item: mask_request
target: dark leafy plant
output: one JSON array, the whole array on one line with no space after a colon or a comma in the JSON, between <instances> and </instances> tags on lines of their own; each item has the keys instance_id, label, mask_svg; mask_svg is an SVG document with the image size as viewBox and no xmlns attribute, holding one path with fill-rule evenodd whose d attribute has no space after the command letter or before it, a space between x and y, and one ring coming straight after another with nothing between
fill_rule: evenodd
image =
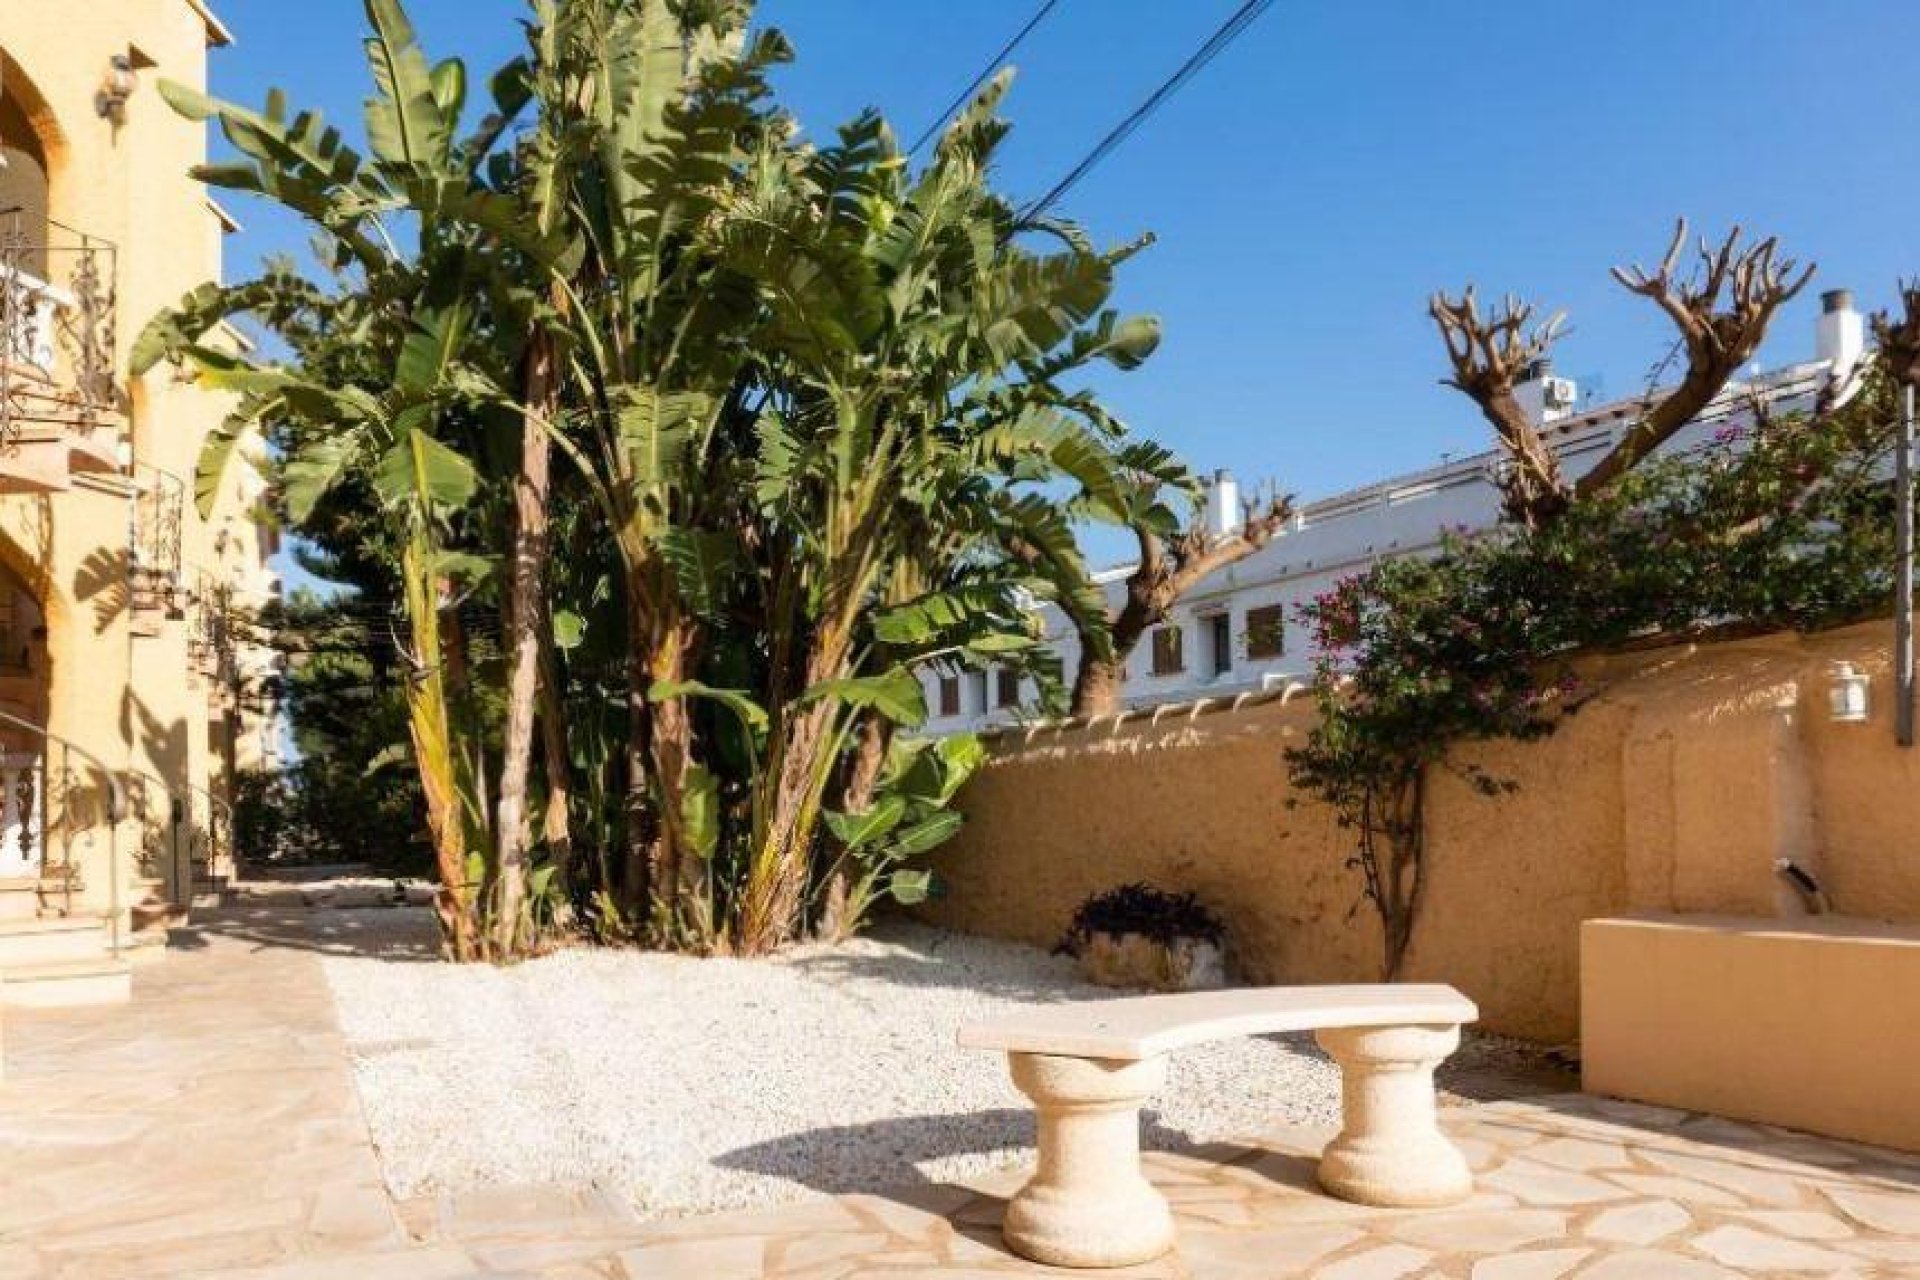
<instances>
[{"instance_id":1,"label":"dark leafy plant","mask_svg":"<svg viewBox=\"0 0 1920 1280\"><path fill-rule=\"evenodd\" d=\"M1172 893L1138 881L1088 897L1078 908L1054 953L1078 957L1096 933L1141 935L1164 946L1186 938L1219 945L1226 930L1221 918L1199 901L1195 893Z\"/></svg>"}]
</instances>

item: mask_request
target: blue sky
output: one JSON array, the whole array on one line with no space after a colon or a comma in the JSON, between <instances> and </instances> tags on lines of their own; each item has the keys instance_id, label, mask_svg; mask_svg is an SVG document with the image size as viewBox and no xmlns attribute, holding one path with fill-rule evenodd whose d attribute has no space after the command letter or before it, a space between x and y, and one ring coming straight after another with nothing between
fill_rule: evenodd
<instances>
[{"instance_id":1,"label":"blue sky","mask_svg":"<svg viewBox=\"0 0 1920 1280\"><path fill-rule=\"evenodd\" d=\"M1283 1L1071 195L1060 209L1111 242L1153 231L1160 243L1124 269L1122 306L1162 316L1167 342L1145 369L1105 383L1122 417L1203 468L1224 466L1312 498L1484 446L1484 427L1465 400L1436 384L1445 362L1423 307L1429 291L1471 280L1569 310L1573 331L1559 351L1561 373L1600 376L1610 397L1635 391L1672 336L1658 312L1608 279L1609 264L1658 258L1677 213L1714 232L1736 222L1780 236L1787 250L1822 265L1814 286L1779 320L1761 359L1769 365L1809 355L1818 288L1852 286L1866 307L1886 305L1900 276L1920 273L1920 97L1901 59L1920 44L1920 5L1902 0L1611 0L1606 4ZM817 136L872 104L911 139L1034 11L1039 0L762 0L759 20L785 29L800 57L778 80L784 98ZM1235 9L1239 0L1063 0L1021 51L1001 183L1020 197L1042 193ZM273 84L356 130L365 81L357 0L220 0L239 43L214 55L214 90L251 105ZM519 0L411 0L428 52L488 68L517 49ZM304 242L297 226L243 204L247 232L230 243L229 276Z\"/></svg>"}]
</instances>

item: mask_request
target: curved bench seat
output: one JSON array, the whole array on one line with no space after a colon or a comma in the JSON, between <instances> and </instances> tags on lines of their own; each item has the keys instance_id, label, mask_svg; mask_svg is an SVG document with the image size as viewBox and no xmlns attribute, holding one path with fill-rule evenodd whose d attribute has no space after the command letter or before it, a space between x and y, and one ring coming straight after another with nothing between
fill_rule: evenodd
<instances>
[{"instance_id":1,"label":"curved bench seat","mask_svg":"<svg viewBox=\"0 0 1920 1280\"><path fill-rule=\"evenodd\" d=\"M1432 1072L1459 1044L1460 1027L1478 1017L1474 1003L1445 985L1354 985L1245 988L1043 1006L959 1029L960 1047L1007 1052L1013 1082L1036 1106L1039 1163L1035 1175L1008 1205L1002 1233L1015 1252L1034 1261L1068 1267L1121 1267L1150 1260L1173 1246L1171 1209L1139 1167L1140 1108L1166 1081L1165 1055L1178 1049L1227 1038L1310 1030L1342 1070L1344 1127L1322 1154L1318 1180L1333 1195L1367 1205L1407 1207L1454 1203L1472 1191L1467 1162L1438 1129Z\"/></svg>"},{"instance_id":2,"label":"curved bench seat","mask_svg":"<svg viewBox=\"0 0 1920 1280\"><path fill-rule=\"evenodd\" d=\"M1442 985L1371 984L1248 988L1102 1000L1042 1007L962 1028L957 1036L960 1047L1135 1062L1220 1039L1337 1028L1418 1025L1461 1025L1478 1019L1477 1007L1453 987Z\"/></svg>"}]
</instances>

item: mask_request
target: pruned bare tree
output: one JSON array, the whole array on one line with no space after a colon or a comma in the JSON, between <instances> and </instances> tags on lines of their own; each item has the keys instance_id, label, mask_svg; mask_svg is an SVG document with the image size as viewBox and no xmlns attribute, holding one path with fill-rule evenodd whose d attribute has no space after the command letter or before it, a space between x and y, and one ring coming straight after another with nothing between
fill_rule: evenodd
<instances>
[{"instance_id":1,"label":"pruned bare tree","mask_svg":"<svg viewBox=\"0 0 1920 1280\"><path fill-rule=\"evenodd\" d=\"M1600 491L1637 464L1702 412L1757 350L1779 308L1802 291L1816 271L1813 263L1801 267L1793 258L1777 257L1778 241L1773 236L1742 248L1740 227L1735 226L1717 248L1700 241L1698 272L1688 280L1676 280L1675 273L1687 241L1687 222L1679 218L1674 237L1659 267L1650 273L1639 267L1614 267L1612 275L1630 291L1653 300L1674 323L1685 346L1687 369L1679 384L1649 408L1613 449L1575 484L1576 498Z\"/></svg>"},{"instance_id":2,"label":"pruned bare tree","mask_svg":"<svg viewBox=\"0 0 1920 1280\"><path fill-rule=\"evenodd\" d=\"M1875 313L1872 323L1882 362L1889 376L1904 386L1920 388L1920 280L1902 282L1900 292L1902 313L1897 319L1885 311Z\"/></svg>"},{"instance_id":3,"label":"pruned bare tree","mask_svg":"<svg viewBox=\"0 0 1920 1280\"><path fill-rule=\"evenodd\" d=\"M1668 250L1656 268L1615 267L1611 274L1629 291L1652 300L1674 324L1685 359L1685 372L1678 382L1645 405L1637 421L1605 457L1574 481L1567 481L1552 450L1514 395L1515 380L1535 361L1546 357L1561 333L1560 315L1531 330L1533 308L1510 296L1495 315L1480 317L1471 286L1458 301L1436 294L1429 309L1441 331L1454 372L1445 382L1467 393L1492 425L1509 462L1501 481L1507 516L1532 528L1553 520L1570 502L1603 491L1652 454L1710 405L1759 347L1776 312L1805 288L1816 268L1780 255L1776 237L1744 245L1738 225L1717 245L1699 241L1695 271L1679 275L1688 240L1687 222L1680 218Z\"/></svg>"},{"instance_id":4,"label":"pruned bare tree","mask_svg":"<svg viewBox=\"0 0 1920 1280\"><path fill-rule=\"evenodd\" d=\"M1172 536L1163 536L1149 520L1129 522L1139 544L1140 560L1126 579L1124 599L1107 622L1108 644L1092 644L1083 633L1072 694L1072 713L1082 716L1107 715L1119 710L1127 660L1142 638L1153 628L1164 623L1174 605L1206 577L1248 557L1271 541L1293 516L1293 496L1275 492L1261 502L1246 504L1239 529L1221 536L1210 535L1203 517L1194 519Z\"/></svg>"},{"instance_id":5,"label":"pruned bare tree","mask_svg":"<svg viewBox=\"0 0 1920 1280\"><path fill-rule=\"evenodd\" d=\"M1565 315L1561 311L1535 327L1533 306L1510 294L1490 316L1480 315L1474 286L1468 285L1457 301L1440 292L1431 297L1428 310L1439 328L1454 371L1444 382L1464 392L1475 402L1493 428L1509 462L1500 479L1506 516L1532 528L1563 505L1569 494L1558 458L1514 393L1516 385L1529 366L1547 357L1562 331Z\"/></svg>"}]
</instances>

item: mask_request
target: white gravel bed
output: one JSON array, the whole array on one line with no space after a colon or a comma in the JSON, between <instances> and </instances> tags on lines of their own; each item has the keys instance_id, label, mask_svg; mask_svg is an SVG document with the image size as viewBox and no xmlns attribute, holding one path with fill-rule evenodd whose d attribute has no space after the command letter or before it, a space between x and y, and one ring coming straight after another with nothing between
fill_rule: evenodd
<instances>
[{"instance_id":1,"label":"white gravel bed","mask_svg":"<svg viewBox=\"0 0 1920 1280\"><path fill-rule=\"evenodd\" d=\"M392 1192L402 1197L484 1183L590 1182L626 1195L645 1216L671 1217L964 1175L1022 1159L1031 1140L1031 1112L1007 1080L1003 1055L957 1050L952 1041L959 1024L1026 1005L1115 994L1076 982L1070 962L1019 945L899 925L841 947L804 947L767 961L700 960L625 951L571 950L509 969L422 962L404 944L360 954L327 954L324 963L354 1060L358 1087ZM1145 1128L1147 1145L1161 1148L1254 1135L1277 1124L1334 1122L1338 1115L1338 1075L1304 1036L1229 1041L1180 1053ZM385 934L401 944L432 928L424 911L324 911L314 917L321 932L350 931L361 949Z\"/></svg>"}]
</instances>

